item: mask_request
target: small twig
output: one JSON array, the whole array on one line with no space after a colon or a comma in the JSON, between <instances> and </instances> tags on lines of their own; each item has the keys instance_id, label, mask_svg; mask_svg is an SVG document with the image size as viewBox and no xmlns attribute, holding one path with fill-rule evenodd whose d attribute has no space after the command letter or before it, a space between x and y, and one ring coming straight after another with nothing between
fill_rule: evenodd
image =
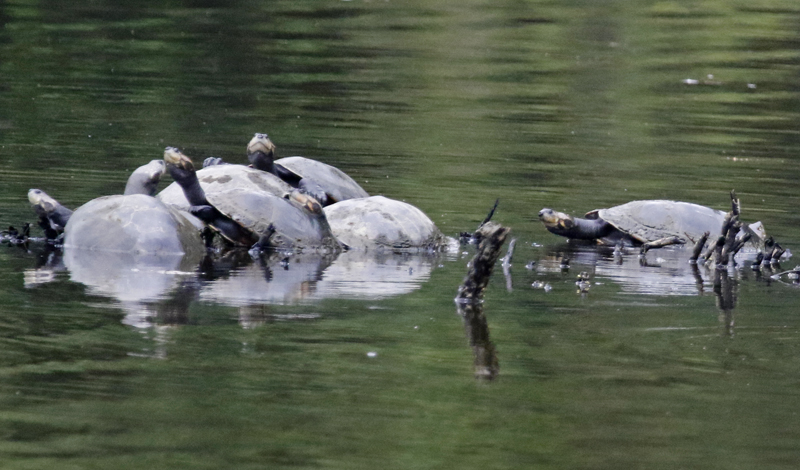
<instances>
[{"instance_id":1,"label":"small twig","mask_svg":"<svg viewBox=\"0 0 800 470\"><path fill-rule=\"evenodd\" d=\"M641 254L646 254L650 249L657 248L661 248L667 246L678 244L684 244L686 241L677 236L673 236L671 237L667 237L645 243L641 246L640 251Z\"/></svg>"},{"instance_id":2,"label":"small twig","mask_svg":"<svg viewBox=\"0 0 800 470\"><path fill-rule=\"evenodd\" d=\"M695 265L711 233L707 231L696 241L692 256L690 258L690 262Z\"/></svg>"},{"instance_id":3,"label":"small twig","mask_svg":"<svg viewBox=\"0 0 800 470\"><path fill-rule=\"evenodd\" d=\"M747 232L743 235L735 244L731 252L731 259L733 259L752 237L752 233Z\"/></svg>"},{"instance_id":4,"label":"small twig","mask_svg":"<svg viewBox=\"0 0 800 470\"><path fill-rule=\"evenodd\" d=\"M481 223L476 231L477 231L491 220L499 204L499 198L498 198L489 212L486 218Z\"/></svg>"},{"instance_id":5,"label":"small twig","mask_svg":"<svg viewBox=\"0 0 800 470\"><path fill-rule=\"evenodd\" d=\"M721 250L722 246L723 246L725 241L725 237L721 235L717 239L714 243L709 244L708 248L704 254L703 257L707 262L711 262L715 253L716 253L717 249Z\"/></svg>"},{"instance_id":6,"label":"small twig","mask_svg":"<svg viewBox=\"0 0 800 470\"><path fill-rule=\"evenodd\" d=\"M504 268L510 266L511 266L512 262L513 254L515 247L516 239L512 239L509 244L508 249L506 255L502 259L502 264Z\"/></svg>"},{"instance_id":7,"label":"small twig","mask_svg":"<svg viewBox=\"0 0 800 470\"><path fill-rule=\"evenodd\" d=\"M735 190L731 190L730 194L732 207L732 214L736 216L739 216L741 212L741 206L740 201L736 195Z\"/></svg>"}]
</instances>

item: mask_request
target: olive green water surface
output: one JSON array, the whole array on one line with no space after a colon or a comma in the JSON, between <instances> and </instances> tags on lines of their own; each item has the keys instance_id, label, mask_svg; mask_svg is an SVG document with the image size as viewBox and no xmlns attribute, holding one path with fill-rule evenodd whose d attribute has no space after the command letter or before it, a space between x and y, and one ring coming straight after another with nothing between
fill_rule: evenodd
<instances>
[{"instance_id":1,"label":"olive green water surface","mask_svg":"<svg viewBox=\"0 0 800 470\"><path fill-rule=\"evenodd\" d=\"M351 174L368 192L405 200L421 208L449 235L476 227L497 197L501 200L495 220L510 227L517 242L510 282L497 268L483 305L500 371L493 382L475 379L470 339L452 301L473 250L432 258L391 258L386 277L346 278L347 269L305 265L300 259L268 272L246 258L196 274L196 265L138 275L153 282L150 296L126 298L133 288L99 285L64 269L35 271L48 261L36 243L29 252L0 245L0 469L223 469L298 468L351 469L709 469L796 468L800 457L800 290L741 265L714 283L713 271L699 270L700 280L668 252L649 254L646 268L632 251L616 261L611 251L571 245L545 231L535 218L542 206L576 214L637 199L681 199L725 210L730 189L737 189L746 219L762 221L783 246L799 250L800 7L792 1L333 1L108 1L70 2L11 0L0 4L0 226L34 221L25 194L38 186L73 208L94 197L120 192L131 169L161 155L165 145L178 146L198 161L212 155L243 162L245 145L254 132L269 132L280 154L321 158ZM589 293L576 293L575 276L585 270L593 277ZM291 289L270 290L295 274Z\"/></svg>"}]
</instances>

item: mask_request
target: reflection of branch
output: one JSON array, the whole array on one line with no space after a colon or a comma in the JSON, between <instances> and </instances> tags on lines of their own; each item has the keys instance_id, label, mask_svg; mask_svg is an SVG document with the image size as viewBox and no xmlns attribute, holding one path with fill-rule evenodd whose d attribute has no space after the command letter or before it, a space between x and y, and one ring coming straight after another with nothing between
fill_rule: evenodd
<instances>
[{"instance_id":1,"label":"reflection of branch","mask_svg":"<svg viewBox=\"0 0 800 470\"><path fill-rule=\"evenodd\" d=\"M467 275L459 289L456 299L457 313L464 319L465 329L475 356L475 374L477 378L491 380L498 374L499 366L494 346L489 337L488 323L483 312L482 297L500 253L503 244L510 230L496 223L488 222L480 227L477 234L481 241L476 254L471 262Z\"/></svg>"},{"instance_id":2,"label":"reflection of branch","mask_svg":"<svg viewBox=\"0 0 800 470\"><path fill-rule=\"evenodd\" d=\"M488 380L494 379L499 371L499 365L496 354L495 348L489 337L489 332L487 319L483 313L483 305L478 302L467 302L465 303L457 303L457 312L464 320L465 331L469 340L474 353L474 371L476 378Z\"/></svg>"},{"instance_id":3,"label":"reflection of branch","mask_svg":"<svg viewBox=\"0 0 800 470\"><path fill-rule=\"evenodd\" d=\"M513 254L516 242L516 239L512 239L509 244L507 253L502 260L502 266L503 272L506 282L506 288L508 292L513 292L513 286L511 272L510 270L512 263Z\"/></svg>"}]
</instances>

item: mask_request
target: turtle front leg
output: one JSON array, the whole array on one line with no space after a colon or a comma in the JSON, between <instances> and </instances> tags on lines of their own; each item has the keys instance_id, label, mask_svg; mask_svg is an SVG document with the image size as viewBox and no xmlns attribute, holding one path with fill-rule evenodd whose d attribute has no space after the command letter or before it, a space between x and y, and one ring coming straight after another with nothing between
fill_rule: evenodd
<instances>
[{"instance_id":1,"label":"turtle front leg","mask_svg":"<svg viewBox=\"0 0 800 470\"><path fill-rule=\"evenodd\" d=\"M265 232L260 235L258 241L254 244L252 246L249 251L252 253L259 253L270 249L275 247L271 242L271 237L275 234L276 230L273 224L270 223Z\"/></svg>"},{"instance_id":2,"label":"turtle front leg","mask_svg":"<svg viewBox=\"0 0 800 470\"><path fill-rule=\"evenodd\" d=\"M334 202L329 202L329 198L324 190L320 185L313 181L308 180L307 178L304 178L299 181L298 185L298 189L302 192L312 197L318 201L323 207Z\"/></svg>"}]
</instances>

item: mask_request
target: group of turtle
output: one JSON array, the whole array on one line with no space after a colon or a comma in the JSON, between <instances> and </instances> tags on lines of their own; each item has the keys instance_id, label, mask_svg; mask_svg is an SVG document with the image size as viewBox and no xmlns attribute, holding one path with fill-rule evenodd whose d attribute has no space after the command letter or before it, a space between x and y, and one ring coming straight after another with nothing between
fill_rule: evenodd
<instances>
[{"instance_id":1,"label":"group of turtle","mask_svg":"<svg viewBox=\"0 0 800 470\"><path fill-rule=\"evenodd\" d=\"M64 248L148 254L186 254L205 250L213 244L262 250L275 249L308 250L323 253L334 253L348 249L384 251L434 250L447 243L447 239L424 213L410 204L381 196L371 196L347 174L328 164L302 157L274 159L276 147L266 134L254 135L247 147L248 165L223 162L220 158L207 158L202 169L196 169L191 159L175 147L166 147L162 160L155 160L135 170L129 178L123 194L95 198L72 212L40 189L30 189L28 196L47 238L60 241ZM158 193L160 178L169 172L174 182Z\"/></svg>"},{"instance_id":2,"label":"group of turtle","mask_svg":"<svg viewBox=\"0 0 800 470\"><path fill-rule=\"evenodd\" d=\"M193 253L205 250L218 239L223 246L265 249L307 250L329 254L349 249L369 251L406 251L435 250L452 243L422 211L407 203L380 196L371 196L349 176L333 166L304 157L291 157L275 160L276 147L267 135L258 133L252 138L247 147L248 164L227 163L218 158L206 158L202 169L196 170L191 159L175 147L166 147L162 160L155 160L135 170L129 178L123 195L105 196L90 201L73 212L39 189L30 189L28 196L48 239L61 241L65 248L132 253L165 254ZM539 212L539 218L550 232L570 238L596 240L602 243L640 245L649 248L678 243L705 241L704 234L725 230L727 213L706 207L684 202L654 200L631 202L620 206L592 211L582 219L546 208ZM736 231L762 247L766 237L760 224L742 225L737 220ZM169 172L174 182L157 194L160 177Z\"/></svg>"}]
</instances>

